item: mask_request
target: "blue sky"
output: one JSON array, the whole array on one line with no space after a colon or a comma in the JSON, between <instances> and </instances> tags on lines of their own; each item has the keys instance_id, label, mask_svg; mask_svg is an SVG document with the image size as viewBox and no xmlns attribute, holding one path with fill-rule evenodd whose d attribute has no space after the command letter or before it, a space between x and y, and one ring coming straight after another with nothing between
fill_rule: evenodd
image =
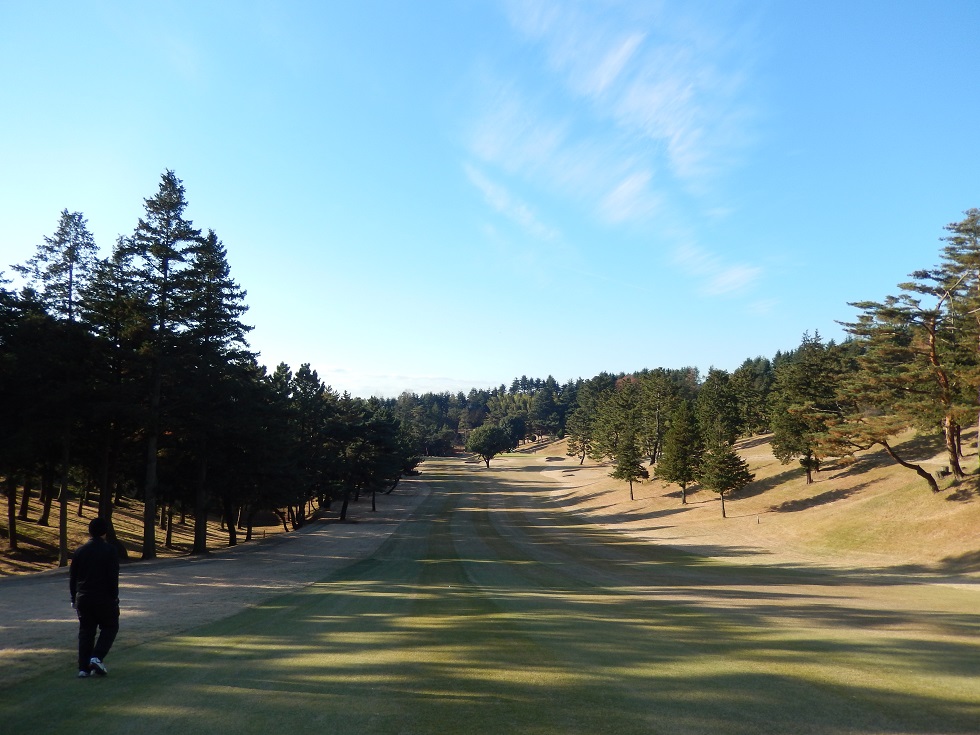
<instances>
[{"instance_id":1,"label":"blue sky","mask_svg":"<svg viewBox=\"0 0 980 735\"><path fill-rule=\"evenodd\" d=\"M248 292L252 344L265 365L310 363L333 388L367 396L495 386L521 375L567 379L660 366L735 369L744 359L796 347L804 330L840 339L839 321L853 317L848 301L883 298L911 271L937 263L943 226L980 203L978 2L584 2L399 0L394 2L0 2L0 62L4 89L0 125L0 268L25 261L56 227L60 210L82 211L102 249L131 232L166 168L184 180L195 226L215 229L228 251L233 275Z\"/></svg>"}]
</instances>

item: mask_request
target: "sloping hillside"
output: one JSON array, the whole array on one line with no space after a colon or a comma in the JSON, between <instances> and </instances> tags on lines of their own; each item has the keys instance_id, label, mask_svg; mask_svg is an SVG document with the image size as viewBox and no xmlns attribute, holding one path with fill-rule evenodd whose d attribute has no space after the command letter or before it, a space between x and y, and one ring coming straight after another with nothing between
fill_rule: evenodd
<instances>
[{"instance_id":1,"label":"sloping hillside","mask_svg":"<svg viewBox=\"0 0 980 735\"><path fill-rule=\"evenodd\" d=\"M609 478L610 466L566 456L563 441L539 448L544 474L556 483L553 497L570 511L638 536L712 555L763 563L811 563L821 565L876 568L905 567L904 571L955 574L980 573L980 496L976 449L971 445L962 466L972 473L962 483L941 482L942 492L936 495L914 473L895 464L883 451L864 452L852 462L828 462L809 487L798 464L783 465L772 456L769 435L740 441L737 447L757 479L726 502L728 518L722 519L718 494L693 486L688 488L688 505L681 505L679 488L652 479L634 487L635 500L631 501L627 484ZM939 471L946 463L939 445L908 435L899 445L927 467Z\"/></svg>"}]
</instances>

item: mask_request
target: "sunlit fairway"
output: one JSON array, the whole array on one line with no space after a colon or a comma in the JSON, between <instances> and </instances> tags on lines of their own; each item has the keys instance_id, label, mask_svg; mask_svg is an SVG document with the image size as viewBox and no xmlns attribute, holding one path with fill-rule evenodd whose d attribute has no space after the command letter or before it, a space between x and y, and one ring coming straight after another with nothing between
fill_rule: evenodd
<instances>
[{"instance_id":1,"label":"sunlit fairway","mask_svg":"<svg viewBox=\"0 0 980 735\"><path fill-rule=\"evenodd\" d=\"M980 733L980 622L977 591L972 585L924 584L921 577L712 561L601 530L554 509L536 465L515 460L490 468L456 459L425 462L424 475L434 490L419 512L373 556L305 589L175 638L114 652L108 679L74 681L64 670L43 672L0 693L0 732L19 733L420 733L958 733Z\"/></svg>"}]
</instances>

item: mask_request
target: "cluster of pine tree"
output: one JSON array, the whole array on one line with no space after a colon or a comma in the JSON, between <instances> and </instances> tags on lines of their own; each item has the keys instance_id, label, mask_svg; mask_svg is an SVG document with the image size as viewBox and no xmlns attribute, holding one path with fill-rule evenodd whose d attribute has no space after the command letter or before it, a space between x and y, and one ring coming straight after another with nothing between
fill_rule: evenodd
<instances>
[{"instance_id":1,"label":"cluster of pine tree","mask_svg":"<svg viewBox=\"0 0 980 735\"><path fill-rule=\"evenodd\" d=\"M614 476L631 484L649 476L649 465L657 477L680 486L682 504L689 484L697 482L724 497L753 479L732 446L741 437L771 432L773 452L784 463L799 461L809 484L826 457L848 458L858 451L880 446L897 462L918 474L934 492L939 490L936 474L962 478L962 430L978 420L980 388L980 209L970 209L963 220L947 225L938 267L914 272L895 297L851 303L860 313L854 322L842 322L849 336L839 345L806 333L797 349L745 360L734 372L711 368L703 379L696 368L644 370L630 375L606 373L560 385L550 376L545 380L522 377L490 391L471 390L469 394L404 394L390 404L424 452L436 454L462 443L486 460L536 435L567 437L569 456L614 462ZM895 448L893 439L910 429L944 442L949 466L934 474Z\"/></svg>"},{"instance_id":2,"label":"cluster of pine tree","mask_svg":"<svg viewBox=\"0 0 980 735\"><path fill-rule=\"evenodd\" d=\"M27 522L29 495L38 489L44 508L36 522L47 526L53 502L58 501L61 565L66 564L69 502L77 496L79 513L93 499L106 519L127 496L144 503L143 559L156 556L158 525L170 544L175 512L194 519L194 552L206 552L207 516L220 513L233 545L239 528L251 534L251 520L259 510L275 510L286 526L300 527L316 509L339 499L343 518L352 495L388 491L416 464L411 443L391 411L379 402L340 395L323 384L307 364L294 373L284 364L269 375L247 344L245 293L231 277L224 247L213 230L203 234L184 216L187 203L182 182L167 170L154 197L145 200L144 213L131 236L119 237L110 255L101 259L82 213L63 211L57 229L25 264L13 266L27 285L17 293L0 278L0 471L7 500L7 531L10 548L17 549L17 521Z\"/></svg>"}]
</instances>

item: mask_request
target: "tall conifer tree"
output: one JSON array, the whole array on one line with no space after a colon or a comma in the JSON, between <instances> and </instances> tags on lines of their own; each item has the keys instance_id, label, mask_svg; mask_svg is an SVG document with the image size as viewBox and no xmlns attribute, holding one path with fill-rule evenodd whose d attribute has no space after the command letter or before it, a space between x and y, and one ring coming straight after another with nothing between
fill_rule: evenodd
<instances>
[{"instance_id":1,"label":"tall conifer tree","mask_svg":"<svg viewBox=\"0 0 980 735\"><path fill-rule=\"evenodd\" d=\"M663 451L655 468L655 476L666 482L678 484L681 488L682 505L687 503L686 486L696 480L703 450L702 439L688 401L682 400L670 417L670 425L665 435Z\"/></svg>"},{"instance_id":2,"label":"tall conifer tree","mask_svg":"<svg viewBox=\"0 0 980 735\"><path fill-rule=\"evenodd\" d=\"M186 319L184 308L187 295L183 289L182 276L190 249L199 241L200 233L184 215L187 205L184 186L171 169L162 174L157 195L144 201L144 217L140 219L129 244L137 269L138 287L147 305L151 329L145 348L149 364L149 407L146 431L146 468L144 484L144 510L143 559L156 557L155 523L158 483L158 455L162 414L162 400L164 381L171 376L176 338Z\"/></svg>"}]
</instances>

